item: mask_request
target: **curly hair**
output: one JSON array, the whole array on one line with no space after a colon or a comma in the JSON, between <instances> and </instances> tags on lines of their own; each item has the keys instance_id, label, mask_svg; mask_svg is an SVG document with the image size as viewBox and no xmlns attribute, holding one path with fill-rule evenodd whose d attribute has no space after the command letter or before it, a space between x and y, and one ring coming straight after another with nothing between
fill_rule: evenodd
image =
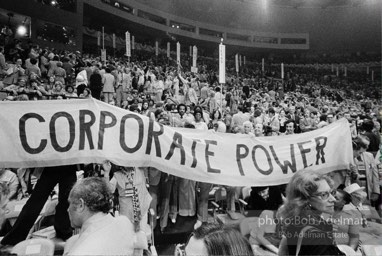
<instances>
[{"instance_id":1,"label":"curly hair","mask_svg":"<svg viewBox=\"0 0 382 256\"><path fill-rule=\"evenodd\" d=\"M112 202L113 196L110 188L106 181L101 178L97 177L90 177L77 181L73 187L70 193L69 198L76 200L82 199L91 212L99 212L108 213L112 206Z\"/></svg>"},{"instance_id":2,"label":"curly hair","mask_svg":"<svg viewBox=\"0 0 382 256\"><path fill-rule=\"evenodd\" d=\"M311 170L308 167L307 169L301 170L295 173L287 186L286 191L286 199L284 203L279 210L278 216L282 221L287 222L291 217L299 216L305 207L309 204L309 200L316 192L318 188L320 181L325 180L331 188L333 186L333 182L327 175L323 175Z\"/></svg>"}]
</instances>

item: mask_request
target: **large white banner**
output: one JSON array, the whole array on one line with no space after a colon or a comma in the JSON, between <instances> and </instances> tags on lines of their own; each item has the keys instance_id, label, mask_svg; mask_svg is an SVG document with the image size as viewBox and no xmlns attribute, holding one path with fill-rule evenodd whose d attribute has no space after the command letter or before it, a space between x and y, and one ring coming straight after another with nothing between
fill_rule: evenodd
<instances>
[{"instance_id":1,"label":"large white banner","mask_svg":"<svg viewBox=\"0 0 382 256\"><path fill-rule=\"evenodd\" d=\"M0 167L39 167L83 163L101 163L105 160L109 160L118 165L125 166L153 166L164 172L185 178L200 181L234 186L265 185L286 184L295 172L306 167L323 172L347 168L352 161L352 149L349 125L345 118L328 126L315 131L297 135L266 137L253 137L243 134L238 135L163 126L147 117L92 99L76 100L1 102L0 121Z\"/></svg>"}]
</instances>

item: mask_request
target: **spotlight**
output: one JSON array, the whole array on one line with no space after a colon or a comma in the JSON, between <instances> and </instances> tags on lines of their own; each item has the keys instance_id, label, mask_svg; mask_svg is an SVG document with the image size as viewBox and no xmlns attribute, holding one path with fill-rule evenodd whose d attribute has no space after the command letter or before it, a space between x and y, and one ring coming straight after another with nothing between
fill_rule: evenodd
<instances>
[{"instance_id":1,"label":"spotlight","mask_svg":"<svg viewBox=\"0 0 382 256\"><path fill-rule=\"evenodd\" d=\"M20 25L17 29L17 34L20 36L25 36L27 32L27 28L23 25Z\"/></svg>"},{"instance_id":2,"label":"spotlight","mask_svg":"<svg viewBox=\"0 0 382 256\"><path fill-rule=\"evenodd\" d=\"M54 6L58 3L57 2L56 0L52 0L51 3L52 6Z\"/></svg>"}]
</instances>

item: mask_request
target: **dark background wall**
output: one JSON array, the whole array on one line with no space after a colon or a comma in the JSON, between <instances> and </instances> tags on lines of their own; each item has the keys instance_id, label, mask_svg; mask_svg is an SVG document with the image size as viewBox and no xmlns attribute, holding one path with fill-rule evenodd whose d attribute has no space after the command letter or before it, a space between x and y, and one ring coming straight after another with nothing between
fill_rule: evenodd
<instances>
[{"instance_id":1,"label":"dark background wall","mask_svg":"<svg viewBox=\"0 0 382 256\"><path fill-rule=\"evenodd\" d=\"M309 6L302 6L298 8L275 6L269 6L265 9L258 3L262 1L254 1L254 3L230 0L136 0L136 2L142 3L159 10L191 19L222 26L249 29L259 32L278 32L303 33L308 32L310 36L310 50L316 52L354 52L358 51L365 52L381 52L381 19L382 1L373 0L369 0L358 6L353 6L338 7L330 6L326 8L309 8ZM133 1L127 0L121 0L127 3Z\"/></svg>"}]
</instances>

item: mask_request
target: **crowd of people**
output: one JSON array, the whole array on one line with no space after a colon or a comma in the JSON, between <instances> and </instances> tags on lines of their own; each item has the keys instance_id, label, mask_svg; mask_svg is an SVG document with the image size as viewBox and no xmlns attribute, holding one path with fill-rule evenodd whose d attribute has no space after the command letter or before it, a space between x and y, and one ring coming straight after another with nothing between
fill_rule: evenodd
<instances>
[{"instance_id":1,"label":"crowd of people","mask_svg":"<svg viewBox=\"0 0 382 256\"><path fill-rule=\"evenodd\" d=\"M110 57L106 60L78 52L72 53L41 48L33 43L23 47L22 42L16 41L11 45L0 47L0 95L6 101L39 100L58 100L82 98L93 98L148 117L164 125L233 134L242 133L250 137L286 136L320 129L342 118L348 121L353 142L354 166L324 175L306 170L297 172L287 186L252 187L247 200L247 210L257 210L260 215L263 210L278 211L276 218L281 219L279 228L282 232L272 235L258 236L254 239L274 253L287 252L292 255L340 255L344 253L334 244L343 243L355 251L359 250L359 226L337 227L337 231L347 233L347 238L337 242L333 234L333 224L323 219L322 214L331 214L334 218L342 216L360 217L365 224L365 218L359 210L362 204L369 203L381 213L380 175L381 171L380 142L382 106L379 94L369 95L370 91L377 90L380 83L354 77L335 77L322 71L287 68L285 80L278 79L279 70L271 66L263 72L259 66L248 64L238 74L228 65L225 85L219 84L219 80L213 65L199 64L197 73L187 71L182 66L142 53L131 59ZM58 183L58 201L56 210L55 223L56 236L67 241L64 255L121 255L141 254L147 249L148 213L151 208L161 231L165 233L169 220L175 224L178 216L197 216L194 231L185 250L188 255L252 255L251 243L231 228L209 223L209 195L214 184L193 181L170 175L153 167L138 168L117 166L107 161L101 164L87 162L82 165L42 168L0 169L0 205L6 206L6 200L17 200L29 198L17 221L1 241L1 245L15 245L26 238L45 202ZM227 192L227 213L233 220L238 218L236 199L243 196L240 187L223 187ZM305 228L299 223L295 223L297 216L314 220L312 225ZM117 211L128 218L113 217L108 213ZM76 172L83 172L85 178L76 182ZM72 236L72 228L81 229L79 234ZM302 232L304 239L297 239ZM314 234L321 238L313 240ZM118 190L118 197L112 194Z\"/></svg>"}]
</instances>

